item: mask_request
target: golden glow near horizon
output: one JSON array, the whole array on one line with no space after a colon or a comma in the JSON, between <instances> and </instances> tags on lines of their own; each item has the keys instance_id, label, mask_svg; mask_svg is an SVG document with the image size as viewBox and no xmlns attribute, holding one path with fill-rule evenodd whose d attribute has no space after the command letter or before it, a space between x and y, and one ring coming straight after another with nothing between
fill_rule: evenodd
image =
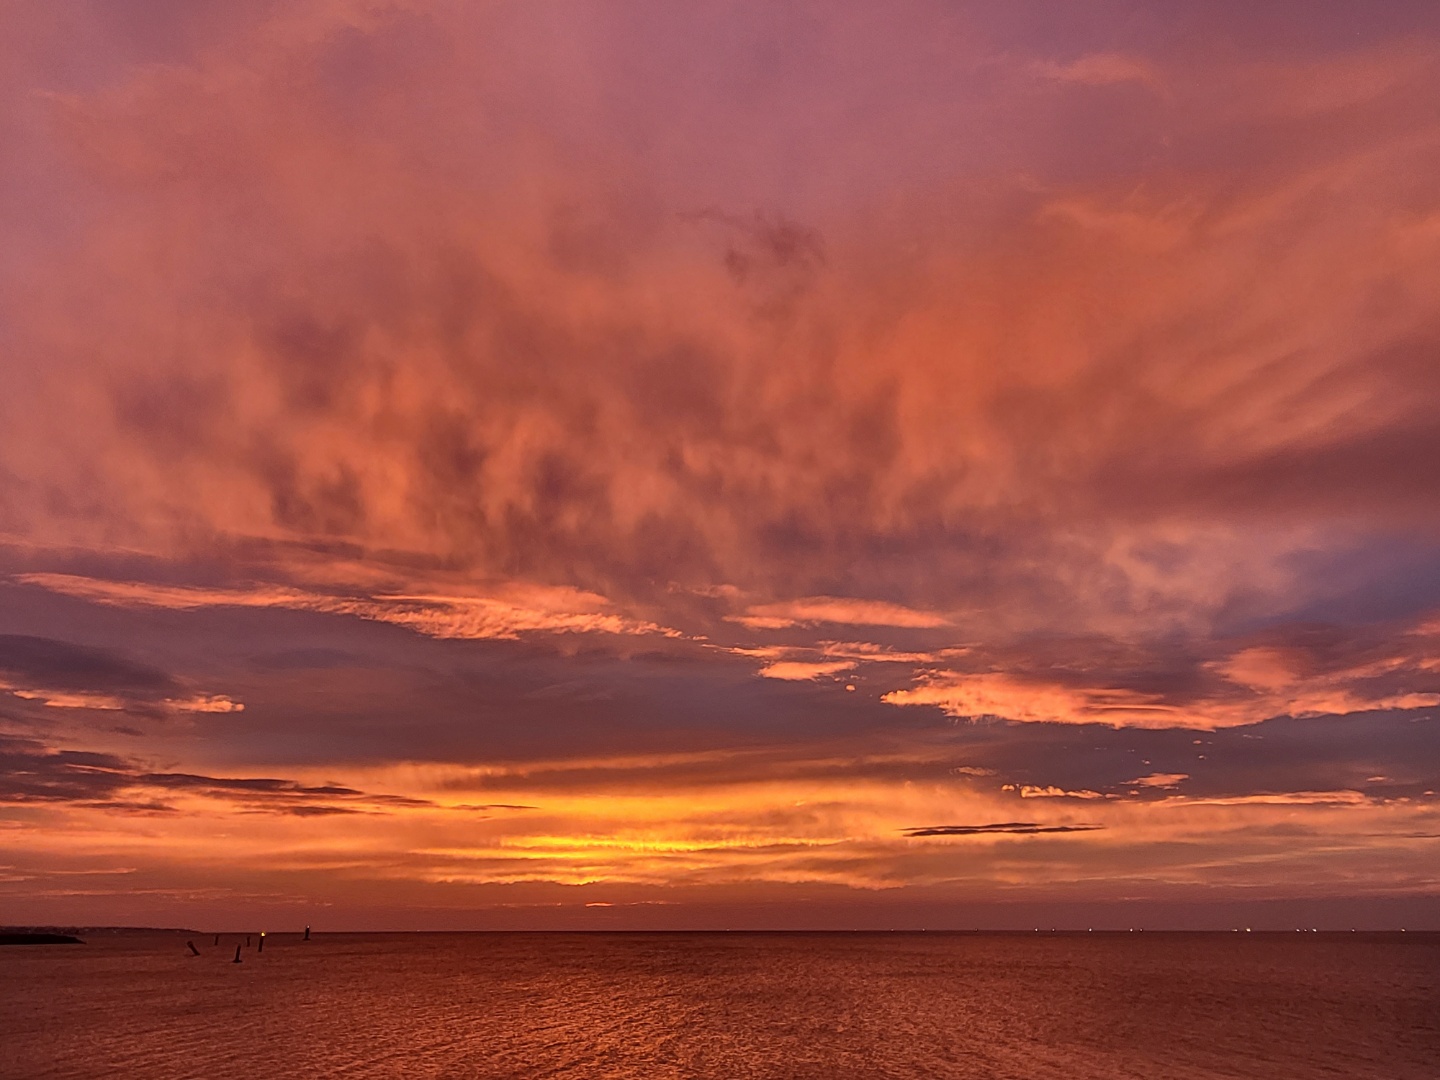
<instances>
[{"instance_id":1,"label":"golden glow near horizon","mask_svg":"<svg viewBox=\"0 0 1440 1080\"><path fill-rule=\"evenodd\" d=\"M1086 2L1054 33L1015 12L841 2L801 21L785 3L725 14L661 5L551 18L530 9L403 0L302 0L271 12L22 2L0 51L0 135L12 149L0 169L0 699L0 899L23 920L109 921L108 913L329 906L341 917L438 926L473 911L588 906L646 925L659 907L804 911L808 903L1110 902L1434 897L1440 814L1440 599L1436 555L1440 163L1440 20L1377 19L1359 36L1321 11L1279 43L1269 22L1203 3L1147 29Z\"/></svg>"}]
</instances>

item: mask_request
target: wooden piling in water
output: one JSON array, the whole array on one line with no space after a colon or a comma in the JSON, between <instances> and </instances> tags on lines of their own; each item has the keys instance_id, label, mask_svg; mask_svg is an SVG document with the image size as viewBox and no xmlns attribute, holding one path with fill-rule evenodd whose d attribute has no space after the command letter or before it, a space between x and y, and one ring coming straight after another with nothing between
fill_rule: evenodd
<instances>
[{"instance_id":1,"label":"wooden piling in water","mask_svg":"<svg viewBox=\"0 0 1440 1080\"><path fill-rule=\"evenodd\" d=\"M187 946L192 956L199 956L200 954L193 941L187 941Z\"/></svg>"},{"instance_id":2,"label":"wooden piling in water","mask_svg":"<svg viewBox=\"0 0 1440 1080\"><path fill-rule=\"evenodd\" d=\"M242 962L241 953L241 946L237 944L234 958L232 962L237 964Z\"/></svg>"}]
</instances>

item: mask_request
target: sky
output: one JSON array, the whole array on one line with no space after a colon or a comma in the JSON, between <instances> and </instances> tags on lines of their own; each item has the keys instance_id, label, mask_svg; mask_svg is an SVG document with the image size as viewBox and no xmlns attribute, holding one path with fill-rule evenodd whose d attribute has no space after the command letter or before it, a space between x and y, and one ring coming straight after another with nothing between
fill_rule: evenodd
<instances>
[{"instance_id":1,"label":"sky","mask_svg":"<svg viewBox=\"0 0 1440 1080\"><path fill-rule=\"evenodd\" d=\"M449 0L3 0L0 11L0 762L0 922L290 929L1190 926L1440 926L1440 25L1431 0L1107 0L519 3Z\"/></svg>"}]
</instances>

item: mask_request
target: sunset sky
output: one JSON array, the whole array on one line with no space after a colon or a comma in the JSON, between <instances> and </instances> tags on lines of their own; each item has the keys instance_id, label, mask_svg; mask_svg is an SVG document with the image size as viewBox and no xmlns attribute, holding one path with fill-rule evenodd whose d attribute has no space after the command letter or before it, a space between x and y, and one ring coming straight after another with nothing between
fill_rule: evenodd
<instances>
[{"instance_id":1,"label":"sunset sky","mask_svg":"<svg viewBox=\"0 0 1440 1080\"><path fill-rule=\"evenodd\" d=\"M0 0L0 922L362 928L1087 925L1228 925L1235 918L1440 927L1440 10L1433 0L873 0L494 2L467 0Z\"/></svg>"}]
</instances>

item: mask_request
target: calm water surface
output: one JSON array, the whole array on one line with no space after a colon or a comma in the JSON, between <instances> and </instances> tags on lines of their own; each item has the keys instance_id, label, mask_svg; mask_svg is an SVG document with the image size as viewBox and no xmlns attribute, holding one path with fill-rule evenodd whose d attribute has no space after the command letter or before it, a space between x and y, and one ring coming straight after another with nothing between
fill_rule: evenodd
<instances>
[{"instance_id":1,"label":"calm water surface","mask_svg":"<svg viewBox=\"0 0 1440 1080\"><path fill-rule=\"evenodd\" d=\"M1017 1078L1196 1080L1214 1078L1428 1080L1440 1079L1440 935L1210 935L738 934L459 934L275 936L233 965L235 937L195 938L201 957L188 956L183 937L95 938L85 946L0 947L0 1073L6 1077L249 1078L283 1077L570 1078Z\"/></svg>"}]
</instances>

